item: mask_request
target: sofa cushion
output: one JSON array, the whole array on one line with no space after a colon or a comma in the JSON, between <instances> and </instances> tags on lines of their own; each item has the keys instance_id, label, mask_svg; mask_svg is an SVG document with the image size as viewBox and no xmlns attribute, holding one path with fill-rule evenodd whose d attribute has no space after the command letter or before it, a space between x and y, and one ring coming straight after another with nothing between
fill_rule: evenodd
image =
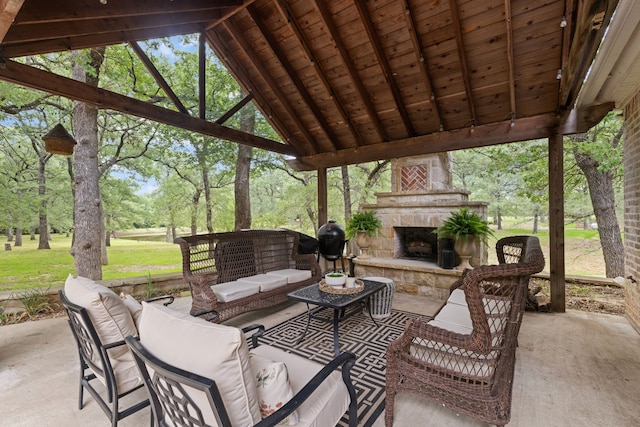
<instances>
[{"instance_id":1,"label":"sofa cushion","mask_svg":"<svg viewBox=\"0 0 640 427\"><path fill-rule=\"evenodd\" d=\"M288 282L286 277L264 274L258 274L256 275L250 276L238 279L237 281L241 283L248 283L260 286L259 287L259 292L264 292L281 287L287 285Z\"/></svg>"},{"instance_id":2,"label":"sofa cushion","mask_svg":"<svg viewBox=\"0 0 640 427\"><path fill-rule=\"evenodd\" d=\"M250 361L252 370L256 377L257 392L261 414L264 419L280 408L293 397L293 393L290 382L287 368L285 363L273 361L269 359L256 354L250 353ZM284 425L296 425L298 422L298 415L296 410L277 424Z\"/></svg>"},{"instance_id":3,"label":"sofa cushion","mask_svg":"<svg viewBox=\"0 0 640 427\"><path fill-rule=\"evenodd\" d=\"M137 328L124 302L113 291L91 279L69 275L65 283L64 290L66 296L69 301L86 309L100 340L103 345L121 341L129 335L137 336ZM108 350L109 357L116 380L118 391L122 393L132 390L142 384L133 356L126 345L121 345ZM94 372L103 384L107 383L99 372ZM93 360L100 367L100 360L96 354Z\"/></svg>"},{"instance_id":4,"label":"sofa cushion","mask_svg":"<svg viewBox=\"0 0 640 427\"><path fill-rule=\"evenodd\" d=\"M90 279L82 277L74 277L70 274L65 282L64 291L68 300L86 309L100 339L103 345L121 341L129 335L137 336L137 329L129 311L122 300L110 289ZM110 356L116 356L129 352L127 347L123 346L110 352Z\"/></svg>"},{"instance_id":5,"label":"sofa cushion","mask_svg":"<svg viewBox=\"0 0 640 427\"><path fill-rule=\"evenodd\" d=\"M287 277L288 283L292 283L301 282L309 279L313 276L310 270L303 270L293 269L289 269L276 270L265 273L268 275L282 277Z\"/></svg>"},{"instance_id":6,"label":"sofa cushion","mask_svg":"<svg viewBox=\"0 0 640 427\"><path fill-rule=\"evenodd\" d=\"M248 282L233 281L210 286L212 290L220 302L228 302L236 300L256 294L259 292L260 288L259 284Z\"/></svg>"},{"instance_id":7,"label":"sofa cushion","mask_svg":"<svg viewBox=\"0 0 640 427\"><path fill-rule=\"evenodd\" d=\"M157 304L143 303L143 310L140 321L140 341L145 348L161 360L177 367L214 380L219 390L232 425L245 426L255 424L261 420L256 391L256 382L250 367L248 346L241 330L233 327L211 323ZM208 407L208 403L204 402L201 407ZM215 425L214 420L208 420L211 425Z\"/></svg>"},{"instance_id":8,"label":"sofa cushion","mask_svg":"<svg viewBox=\"0 0 640 427\"><path fill-rule=\"evenodd\" d=\"M319 387L297 410L299 418L297 426L324 427L335 427L348 408L350 400L348 392L339 371L334 371ZM272 360L284 362L288 369L290 381L294 394L300 391L323 366L318 363L267 345L262 345L256 348L252 349L252 353Z\"/></svg>"}]
</instances>

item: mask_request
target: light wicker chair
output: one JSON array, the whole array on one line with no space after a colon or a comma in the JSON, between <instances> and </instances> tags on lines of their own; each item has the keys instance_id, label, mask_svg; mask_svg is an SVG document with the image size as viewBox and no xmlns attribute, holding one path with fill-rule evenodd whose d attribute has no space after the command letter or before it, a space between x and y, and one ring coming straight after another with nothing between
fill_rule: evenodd
<instances>
[{"instance_id":1,"label":"light wicker chair","mask_svg":"<svg viewBox=\"0 0 640 427\"><path fill-rule=\"evenodd\" d=\"M524 310L530 275L541 271L544 267L544 258L537 238L528 236L515 236L502 239L495 245L501 265L478 267L472 270L465 270L461 279L453 286L451 295L431 321L410 320L403 335L389 345L387 352L386 381L386 426L393 424L395 398L398 392L406 391L439 403L459 412L488 423L503 426L510 421L512 387L518 334Z\"/></svg>"}]
</instances>

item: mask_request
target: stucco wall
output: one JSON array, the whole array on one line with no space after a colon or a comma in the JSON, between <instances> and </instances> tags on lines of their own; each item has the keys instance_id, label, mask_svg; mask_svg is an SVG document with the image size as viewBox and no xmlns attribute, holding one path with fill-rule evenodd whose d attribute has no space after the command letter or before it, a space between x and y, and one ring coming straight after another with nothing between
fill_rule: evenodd
<instances>
[{"instance_id":1,"label":"stucco wall","mask_svg":"<svg viewBox=\"0 0 640 427\"><path fill-rule=\"evenodd\" d=\"M624 151L624 202L625 206L624 223L625 277L632 277L626 281L625 296L626 314L633 326L640 332L640 92L637 92L624 111L625 116Z\"/></svg>"}]
</instances>

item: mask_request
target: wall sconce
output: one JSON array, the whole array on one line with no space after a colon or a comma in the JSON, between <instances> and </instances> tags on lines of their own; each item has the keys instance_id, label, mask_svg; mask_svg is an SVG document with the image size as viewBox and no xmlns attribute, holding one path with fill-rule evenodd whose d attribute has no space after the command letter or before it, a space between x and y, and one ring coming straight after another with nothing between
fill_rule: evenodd
<instances>
[{"instance_id":1,"label":"wall sconce","mask_svg":"<svg viewBox=\"0 0 640 427\"><path fill-rule=\"evenodd\" d=\"M52 154L58 154L68 156L72 155L76 144L74 139L61 124L58 124L53 128L42 138L45 143L45 151Z\"/></svg>"},{"instance_id":2,"label":"wall sconce","mask_svg":"<svg viewBox=\"0 0 640 427\"><path fill-rule=\"evenodd\" d=\"M561 20L560 25L561 28L565 28L567 25L567 21L565 16L563 16Z\"/></svg>"}]
</instances>

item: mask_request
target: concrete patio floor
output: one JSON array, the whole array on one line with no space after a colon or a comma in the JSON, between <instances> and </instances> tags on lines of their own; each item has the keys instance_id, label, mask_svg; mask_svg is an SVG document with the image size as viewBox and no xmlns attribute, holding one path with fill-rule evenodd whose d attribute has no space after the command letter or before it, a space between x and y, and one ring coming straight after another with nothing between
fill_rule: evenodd
<instances>
[{"instance_id":1,"label":"concrete patio floor","mask_svg":"<svg viewBox=\"0 0 640 427\"><path fill-rule=\"evenodd\" d=\"M562 314L526 313L520 332L514 385L511 426L617 426L637 426L640 419L640 336L623 317L574 311ZM65 317L0 327L0 426L108 426L109 422L95 402L85 393L85 408L77 410L78 384L78 357ZM419 398L401 394L397 399L394 426L481 426L486 425ZM304 305L291 303L272 309L240 316L226 323L238 326L259 322L270 327L306 310ZM404 294L396 294L393 308L431 315L440 304L436 301ZM120 421L120 427L149 425L149 409ZM188 311L191 298L179 298L173 306L177 310ZM383 427L384 421L380 418L374 426Z\"/></svg>"}]
</instances>

